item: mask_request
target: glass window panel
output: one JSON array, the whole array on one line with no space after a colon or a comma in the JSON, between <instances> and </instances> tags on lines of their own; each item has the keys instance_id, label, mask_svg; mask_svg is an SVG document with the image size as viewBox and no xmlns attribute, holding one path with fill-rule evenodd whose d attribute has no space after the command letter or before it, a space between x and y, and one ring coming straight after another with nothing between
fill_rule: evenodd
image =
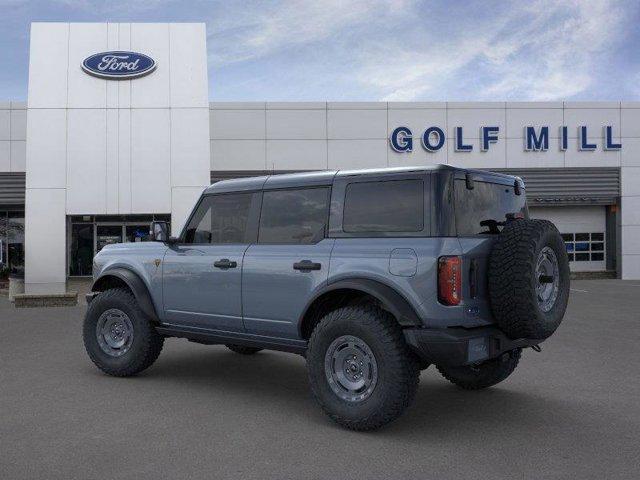
<instances>
[{"instance_id":1,"label":"glass window panel","mask_svg":"<svg viewBox=\"0 0 640 480\"><path fill-rule=\"evenodd\" d=\"M259 231L259 243L292 244L311 244L320 241L324 236L328 217L329 199L329 188L305 188L303 189L293 189L269 191L264 191Z\"/></svg>"},{"instance_id":2,"label":"glass window panel","mask_svg":"<svg viewBox=\"0 0 640 480\"><path fill-rule=\"evenodd\" d=\"M96 216L95 217L95 221L98 222L107 222L120 223L124 222L126 217L122 215L98 215Z\"/></svg>"},{"instance_id":3,"label":"glass window panel","mask_svg":"<svg viewBox=\"0 0 640 480\"><path fill-rule=\"evenodd\" d=\"M603 241L604 239L604 233L591 233L591 240L594 241Z\"/></svg>"},{"instance_id":4,"label":"glass window panel","mask_svg":"<svg viewBox=\"0 0 640 480\"><path fill-rule=\"evenodd\" d=\"M7 244L7 250L8 258L4 260L7 261L11 273L24 273L24 236L25 228L24 212L9 212L7 222L7 236L6 240Z\"/></svg>"},{"instance_id":5,"label":"glass window panel","mask_svg":"<svg viewBox=\"0 0 640 480\"><path fill-rule=\"evenodd\" d=\"M349 184L346 189L343 222L343 230L350 233L371 232L421 232L424 227L424 184L422 180L396 180L392 181L365 182Z\"/></svg>"},{"instance_id":6,"label":"glass window panel","mask_svg":"<svg viewBox=\"0 0 640 480\"><path fill-rule=\"evenodd\" d=\"M575 244L575 250L578 251L589 251L589 243L587 242L579 242Z\"/></svg>"},{"instance_id":7,"label":"glass window panel","mask_svg":"<svg viewBox=\"0 0 640 480\"><path fill-rule=\"evenodd\" d=\"M569 254L568 255L568 259L570 262L574 261L574 255L575 254L571 253Z\"/></svg>"},{"instance_id":8,"label":"glass window panel","mask_svg":"<svg viewBox=\"0 0 640 480\"><path fill-rule=\"evenodd\" d=\"M199 205L186 230L185 243L205 244L209 243L214 244L245 243L247 226L253 194L249 193L212 195L204 198Z\"/></svg>"},{"instance_id":9,"label":"glass window panel","mask_svg":"<svg viewBox=\"0 0 640 480\"><path fill-rule=\"evenodd\" d=\"M122 243L122 226L120 225L112 226L114 225L97 225L96 230L97 239L96 242L96 253L98 252L107 245L118 243Z\"/></svg>"},{"instance_id":10,"label":"glass window panel","mask_svg":"<svg viewBox=\"0 0 640 480\"><path fill-rule=\"evenodd\" d=\"M565 233L561 234L563 240L566 241L571 241L574 239L574 235L571 233Z\"/></svg>"},{"instance_id":11,"label":"glass window panel","mask_svg":"<svg viewBox=\"0 0 640 480\"><path fill-rule=\"evenodd\" d=\"M592 253L591 256L591 260L594 261L603 261L604 259L604 253L600 252L602 253Z\"/></svg>"},{"instance_id":12,"label":"glass window panel","mask_svg":"<svg viewBox=\"0 0 640 480\"><path fill-rule=\"evenodd\" d=\"M575 240L578 241L588 241L590 238L590 234L588 233L576 233L575 236Z\"/></svg>"},{"instance_id":13,"label":"glass window panel","mask_svg":"<svg viewBox=\"0 0 640 480\"><path fill-rule=\"evenodd\" d=\"M70 270L69 274L73 276L87 276L92 274L92 265L94 242L94 228L93 224L72 224L70 255ZM104 232L101 228L103 234Z\"/></svg>"},{"instance_id":14,"label":"glass window panel","mask_svg":"<svg viewBox=\"0 0 640 480\"><path fill-rule=\"evenodd\" d=\"M94 217L90 215L85 215L83 216L71 216L71 220L73 223L88 222L92 222L94 221Z\"/></svg>"},{"instance_id":15,"label":"glass window panel","mask_svg":"<svg viewBox=\"0 0 640 480\"><path fill-rule=\"evenodd\" d=\"M130 225L126 226L126 231L125 242L135 242L150 241L150 224L145 225L140 225L132 226Z\"/></svg>"},{"instance_id":16,"label":"glass window panel","mask_svg":"<svg viewBox=\"0 0 640 480\"><path fill-rule=\"evenodd\" d=\"M4 278L8 275L9 271L8 260L7 237L7 218L6 212L0 210L0 279Z\"/></svg>"},{"instance_id":17,"label":"glass window panel","mask_svg":"<svg viewBox=\"0 0 640 480\"><path fill-rule=\"evenodd\" d=\"M131 223L136 222L134 223L146 224L150 225L154 218L154 215L131 215L129 216L125 216L124 219L126 222Z\"/></svg>"},{"instance_id":18,"label":"glass window panel","mask_svg":"<svg viewBox=\"0 0 640 480\"><path fill-rule=\"evenodd\" d=\"M574 244L572 243L567 243L565 244L566 246L567 252L573 252L574 250Z\"/></svg>"},{"instance_id":19,"label":"glass window panel","mask_svg":"<svg viewBox=\"0 0 640 480\"><path fill-rule=\"evenodd\" d=\"M515 195L514 187L497 184L475 181L473 190L467 189L465 180L456 180L455 187L456 227L459 236L491 233L489 226L481 225L480 222L504 222L508 213L527 215L526 199L525 195Z\"/></svg>"},{"instance_id":20,"label":"glass window panel","mask_svg":"<svg viewBox=\"0 0 640 480\"><path fill-rule=\"evenodd\" d=\"M578 261L589 261L589 253L576 253L575 256L575 260Z\"/></svg>"},{"instance_id":21,"label":"glass window panel","mask_svg":"<svg viewBox=\"0 0 640 480\"><path fill-rule=\"evenodd\" d=\"M594 251L603 251L604 249L604 243L600 243L596 242L591 244L591 250Z\"/></svg>"}]
</instances>

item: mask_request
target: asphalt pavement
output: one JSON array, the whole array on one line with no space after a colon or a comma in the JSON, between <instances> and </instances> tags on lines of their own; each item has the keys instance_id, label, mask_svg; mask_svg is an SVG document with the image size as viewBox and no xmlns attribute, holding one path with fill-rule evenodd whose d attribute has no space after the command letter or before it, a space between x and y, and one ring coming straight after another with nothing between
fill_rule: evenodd
<instances>
[{"instance_id":1,"label":"asphalt pavement","mask_svg":"<svg viewBox=\"0 0 640 480\"><path fill-rule=\"evenodd\" d=\"M111 378L97 371L84 352L80 331L84 308L16 309L0 296L0 478L5 479L272 479L581 479L640 479L640 281L593 280L573 282L569 310L558 332L542 346L542 353L526 350L519 366L508 380L486 391L466 392L446 382L433 367L423 372L415 404L396 422L377 432L361 433L346 431L331 422L318 408L311 397L302 356L264 351L252 356L240 356L221 346L204 346L177 339L168 339L158 362L137 378Z\"/></svg>"}]
</instances>

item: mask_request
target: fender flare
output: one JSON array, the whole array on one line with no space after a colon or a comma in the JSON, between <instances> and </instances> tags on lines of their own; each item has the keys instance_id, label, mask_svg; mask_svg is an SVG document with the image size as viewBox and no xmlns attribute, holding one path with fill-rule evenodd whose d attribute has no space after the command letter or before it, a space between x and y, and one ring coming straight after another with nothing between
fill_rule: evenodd
<instances>
[{"instance_id":1,"label":"fender flare","mask_svg":"<svg viewBox=\"0 0 640 480\"><path fill-rule=\"evenodd\" d=\"M133 271L129 269L121 267L116 267L102 272L98 278L92 283L91 292L97 292L101 291L100 286L101 281L109 277L114 277L124 282L132 292L142 312L155 322L159 322L159 318L157 314L149 291L146 285L139 275Z\"/></svg>"},{"instance_id":2,"label":"fender flare","mask_svg":"<svg viewBox=\"0 0 640 480\"><path fill-rule=\"evenodd\" d=\"M395 317L401 326L421 326L422 322L411 305L405 297L400 294L393 288L380 282L374 280L362 278L354 278L341 280L328 284L318 292L306 305L300 319L300 325L307 314L310 308L317 299L328 292L345 289L361 291L377 299L382 305L387 310Z\"/></svg>"}]
</instances>

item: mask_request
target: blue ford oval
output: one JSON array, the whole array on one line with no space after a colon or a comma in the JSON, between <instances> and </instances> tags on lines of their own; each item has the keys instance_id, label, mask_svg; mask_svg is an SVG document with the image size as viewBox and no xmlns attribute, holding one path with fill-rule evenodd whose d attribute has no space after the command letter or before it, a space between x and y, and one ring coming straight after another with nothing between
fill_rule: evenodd
<instances>
[{"instance_id":1,"label":"blue ford oval","mask_svg":"<svg viewBox=\"0 0 640 480\"><path fill-rule=\"evenodd\" d=\"M82 67L85 72L94 76L107 79L130 79L140 77L150 73L156 68L156 62L150 57L140 53L124 51L110 51L95 54L88 57L82 62Z\"/></svg>"}]
</instances>

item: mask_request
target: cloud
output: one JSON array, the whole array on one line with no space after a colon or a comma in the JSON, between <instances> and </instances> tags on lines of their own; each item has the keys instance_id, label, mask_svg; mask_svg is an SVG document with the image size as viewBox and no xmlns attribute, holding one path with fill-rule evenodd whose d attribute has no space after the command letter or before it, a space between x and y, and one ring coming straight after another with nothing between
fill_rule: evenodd
<instances>
[{"instance_id":1,"label":"cloud","mask_svg":"<svg viewBox=\"0 0 640 480\"><path fill-rule=\"evenodd\" d=\"M239 9L226 9L221 16L218 12L215 18L208 23L209 39L212 47L210 58L214 65L221 66L260 58L280 51L327 40L347 30L370 24L386 17L398 16L409 0L352 0L348 2L340 0L302 1L295 1L250 3Z\"/></svg>"},{"instance_id":2,"label":"cloud","mask_svg":"<svg viewBox=\"0 0 640 480\"><path fill-rule=\"evenodd\" d=\"M624 11L617 5L609 1L582 1L570 3L570 8L555 8L548 2L538 2L535 21L523 28L511 39L503 39L514 44L513 52L498 59L494 68L496 78L487 89L487 94L491 96L498 95L509 98L525 95L532 100L549 100L574 96L588 89L594 81L598 64L608 53L606 48L614 46L623 31Z\"/></svg>"},{"instance_id":3,"label":"cloud","mask_svg":"<svg viewBox=\"0 0 640 480\"><path fill-rule=\"evenodd\" d=\"M426 100L528 100L640 98L640 55L636 46L640 41L640 3L636 0L489 0L478 2L460 2L445 0L195 0L187 2L176 0L53 0L47 3L24 0L0 0L4 15L0 20L0 40L9 45L15 62L23 61L23 68L0 75L26 93L26 59L29 21L203 21L207 22L211 95L217 100L365 100L401 101Z\"/></svg>"},{"instance_id":4,"label":"cloud","mask_svg":"<svg viewBox=\"0 0 640 480\"><path fill-rule=\"evenodd\" d=\"M606 49L618 40L623 30L624 11L613 2L604 0L562 2L538 1L525 4L520 8L517 4L500 10L504 14L484 20L468 19L459 29L468 31L445 39L438 39L425 32L424 42L430 46L428 52L405 48L390 64L388 70L379 69L380 60L375 53L361 69L360 82L381 92L383 100L413 100L427 96L440 96L437 92L447 91L453 94L447 85L457 85L457 95L464 94L460 89L461 85L473 85L473 96L480 100L496 100L515 99L544 100L561 99L579 95L592 85L597 65L607 53ZM392 52L388 52L383 56L388 58Z\"/></svg>"},{"instance_id":5,"label":"cloud","mask_svg":"<svg viewBox=\"0 0 640 480\"><path fill-rule=\"evenodd\" d=\"M365 92L370 98L384 101L428 99L439 100L550 100L576 97L591 91L607 58L607 49L622 39L631 8L613 0L578 0L566 1L536 0L528 2L438 2L359 0L348 2L326 0L314 2L295 1L252 4L242 9L229 11L209 23L210 62L213 68L220 69L259 62L268 69L268 60L281 55L291 55L292 70L306 71L309 84L318 85L318 75L326 84L343 85L351 92Z\"/></svg>"}]
</instances>

